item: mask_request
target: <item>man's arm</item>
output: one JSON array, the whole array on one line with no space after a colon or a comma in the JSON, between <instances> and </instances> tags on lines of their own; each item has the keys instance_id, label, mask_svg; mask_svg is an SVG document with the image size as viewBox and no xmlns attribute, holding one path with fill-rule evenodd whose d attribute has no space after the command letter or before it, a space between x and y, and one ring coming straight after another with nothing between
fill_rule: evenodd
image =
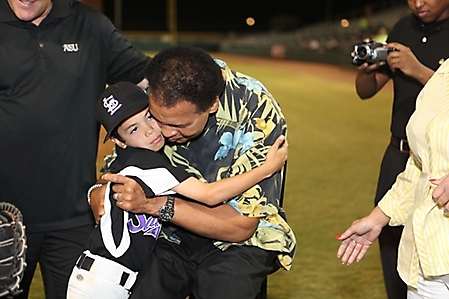
<instances>
[{"instance_id":1,"label":"man's arm","mask_svg":"<svg viewBox=\"0 0 449 299\"><path fill-rule=\"evenodd\" d=\"M89 200L89 204L95 219L95 223L99 223L100 219L104 214L104 199L106 188L107 181L101 180L101 179L97 181L97 184L103 184L101 187L93 189L90 194Z\"/></svg>"},{"instance_id":2,"label":"man's arm","mask_svg":"<svg viewBox=\"0 0 449 299\"><path fill-rule=\"evenodd\" d=\"M247 240L254 232L259 222L259 218L251 218L242 215L230 206L225 204L214 207L210 207L176 198L175 203L175 213L171 222L184 228L194 233L211 238L231 242L241 242ZM112 188L114 192L118 194L115 198L117 201L117 206L125 210L137 213L147 213L155 216L159 216L159 209L166 203L166 196L147 198L146 197L142 188L135 180L118 174L106 174L101 177L105 180L116 183ZM98 201L92 197L100 195L100 190L96 193L92 192L91 203Z\"/></svg>"},{"instance_id":3,"label":"man's arm","mask_svg":"<svg viewBox=\"0 0 449 299\"><path fill-rule=\"evenodd\" d=\"M171 222L183 227L192 232L210 238L230 242L243 242L252 236L256 229L259 222L259 218L253 217L247 217L240 214L232 207L226 204L222 204L213 208L190 202L179 199L175 199L175 214ZM165 203L165 196L162 201Z\"/></svg>"}]
</instances>

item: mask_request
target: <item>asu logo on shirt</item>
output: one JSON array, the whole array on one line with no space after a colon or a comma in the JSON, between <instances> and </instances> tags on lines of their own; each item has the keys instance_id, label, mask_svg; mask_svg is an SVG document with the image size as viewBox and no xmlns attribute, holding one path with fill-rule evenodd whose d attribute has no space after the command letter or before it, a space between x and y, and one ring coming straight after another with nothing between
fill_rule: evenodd
<instances>
[{"instance_id":1,"label":"asu logo on shirt","mask_svg":"<svg viewBox=\"0 0 449 299\"><path fill-rule=\"evenodd\" d=\"M71 44L67 43L69 44L64 44L62 45L63 51L64 52L77 52L79 51L79 47L77 43L69 43Z\"/></svg>"}]
</instances>

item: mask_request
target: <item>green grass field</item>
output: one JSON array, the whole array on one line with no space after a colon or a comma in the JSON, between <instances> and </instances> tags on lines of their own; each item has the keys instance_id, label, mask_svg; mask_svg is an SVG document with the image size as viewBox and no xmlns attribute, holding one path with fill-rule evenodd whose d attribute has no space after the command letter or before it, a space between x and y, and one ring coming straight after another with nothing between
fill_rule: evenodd
<instances>
[{"instance_id":1,"label":"green grass field","mask_svg":"<svg viewBox=\"0 0 449 299\"><path fill-rule=\"evenodd\" d=\"M289 68L274 67L269 63L259 63L254 59L227 59L232 68L253 76L263 82L280 103L288 123L289 157L284 207L287 213L289 222L296 234L298 243L296 255L292 270L288 272L281 270L269 277L268 284L268 298L273 299L358 298L381 299L386 298L383 284L377 243L373 245L364 260L351 266L343 266L336 257L336 251L339 244L334 237L341 232L354 220L369 212L373 204L373 197L381 158L385 147L389 139L389 126L391 99L391 88L387 88L369 101L360 101L355 93L353 81L355 74L352 70L345 70L334 80L313 74L300 63L292 61ZM44 298L38 274L32 288L32 299Z\"/></svg>"},{"instance_id":2,"label":"green grass field","mask_svg":"<svg viewBox=\"0 0 449 299\"><path fill-rule=\"evenodd\" d=\"M280 103L288 123L289 157L284 207L287 213L289 222L296 234L298 243L295 260L291 272L279 271L269 277L268 284L268 295L270 299L359 298L381 299L386 297L383 284L377 242L371 249L363 261L351 266L342 266L336 256L338 244L334 236L343 231L353 220L366 214L372 208L373 198L381 157L389 138L389 125L392 90L388 88L369 101L362 101L356 96L353 81L355 73L348 72L349 80L325 80L305 70L279 70L241 63L230 63L232 67L253 75L264 83Z\"/></svg>"}]
</instances>

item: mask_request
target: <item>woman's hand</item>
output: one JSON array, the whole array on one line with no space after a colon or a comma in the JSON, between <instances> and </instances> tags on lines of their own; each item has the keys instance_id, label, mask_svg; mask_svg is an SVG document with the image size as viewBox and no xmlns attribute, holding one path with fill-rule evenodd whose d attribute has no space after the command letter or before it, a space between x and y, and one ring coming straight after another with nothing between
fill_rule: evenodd
<instances>
[{"instance_id":1,"label":"woman's hand","mask_svg":"<svg viewBox=\"0 0 449 299\"><path fill-rule=\"evenodd\" d=\"M445 175L445 176L439 179L431 179L430 182L436 186L432 194L432 198L439 206L444 208L444 212L443 210L445 216L449 216L449 175Z\"/></svg>"},{"instance_id":2,"label":"woman's hand","mask_svg":"<svg viewBox=\"0 0 449 299\"><path fill-rule=\"evenodd\" d=\"M337 239L342 241L337 253L337 257L341 260L342 264L351 264L355 261L359 262L364 256L369 248L378 237L383 227L388 223L389 219L377 206L368 216L354 221L350 227L343 233L336 236Z\"/></svg>"}]
</instances>

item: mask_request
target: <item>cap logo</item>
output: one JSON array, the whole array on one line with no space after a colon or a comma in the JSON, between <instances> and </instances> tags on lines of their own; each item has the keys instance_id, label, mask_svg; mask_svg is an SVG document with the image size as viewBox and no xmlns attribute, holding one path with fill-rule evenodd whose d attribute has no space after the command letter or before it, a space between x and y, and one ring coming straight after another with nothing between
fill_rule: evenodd
<instances>
[{"instance_id":1,"label":"cap logo","mask_svg":"<svg viewBox=\"0 0 449 299\"><path fill-rule=\"evenodd\" d=\"M122 105L117 99L115 99L113 95L108 96L110 97L103 98L103 107L106 108L108 113L112 116Z\"/></svg>"}]
</instances>

